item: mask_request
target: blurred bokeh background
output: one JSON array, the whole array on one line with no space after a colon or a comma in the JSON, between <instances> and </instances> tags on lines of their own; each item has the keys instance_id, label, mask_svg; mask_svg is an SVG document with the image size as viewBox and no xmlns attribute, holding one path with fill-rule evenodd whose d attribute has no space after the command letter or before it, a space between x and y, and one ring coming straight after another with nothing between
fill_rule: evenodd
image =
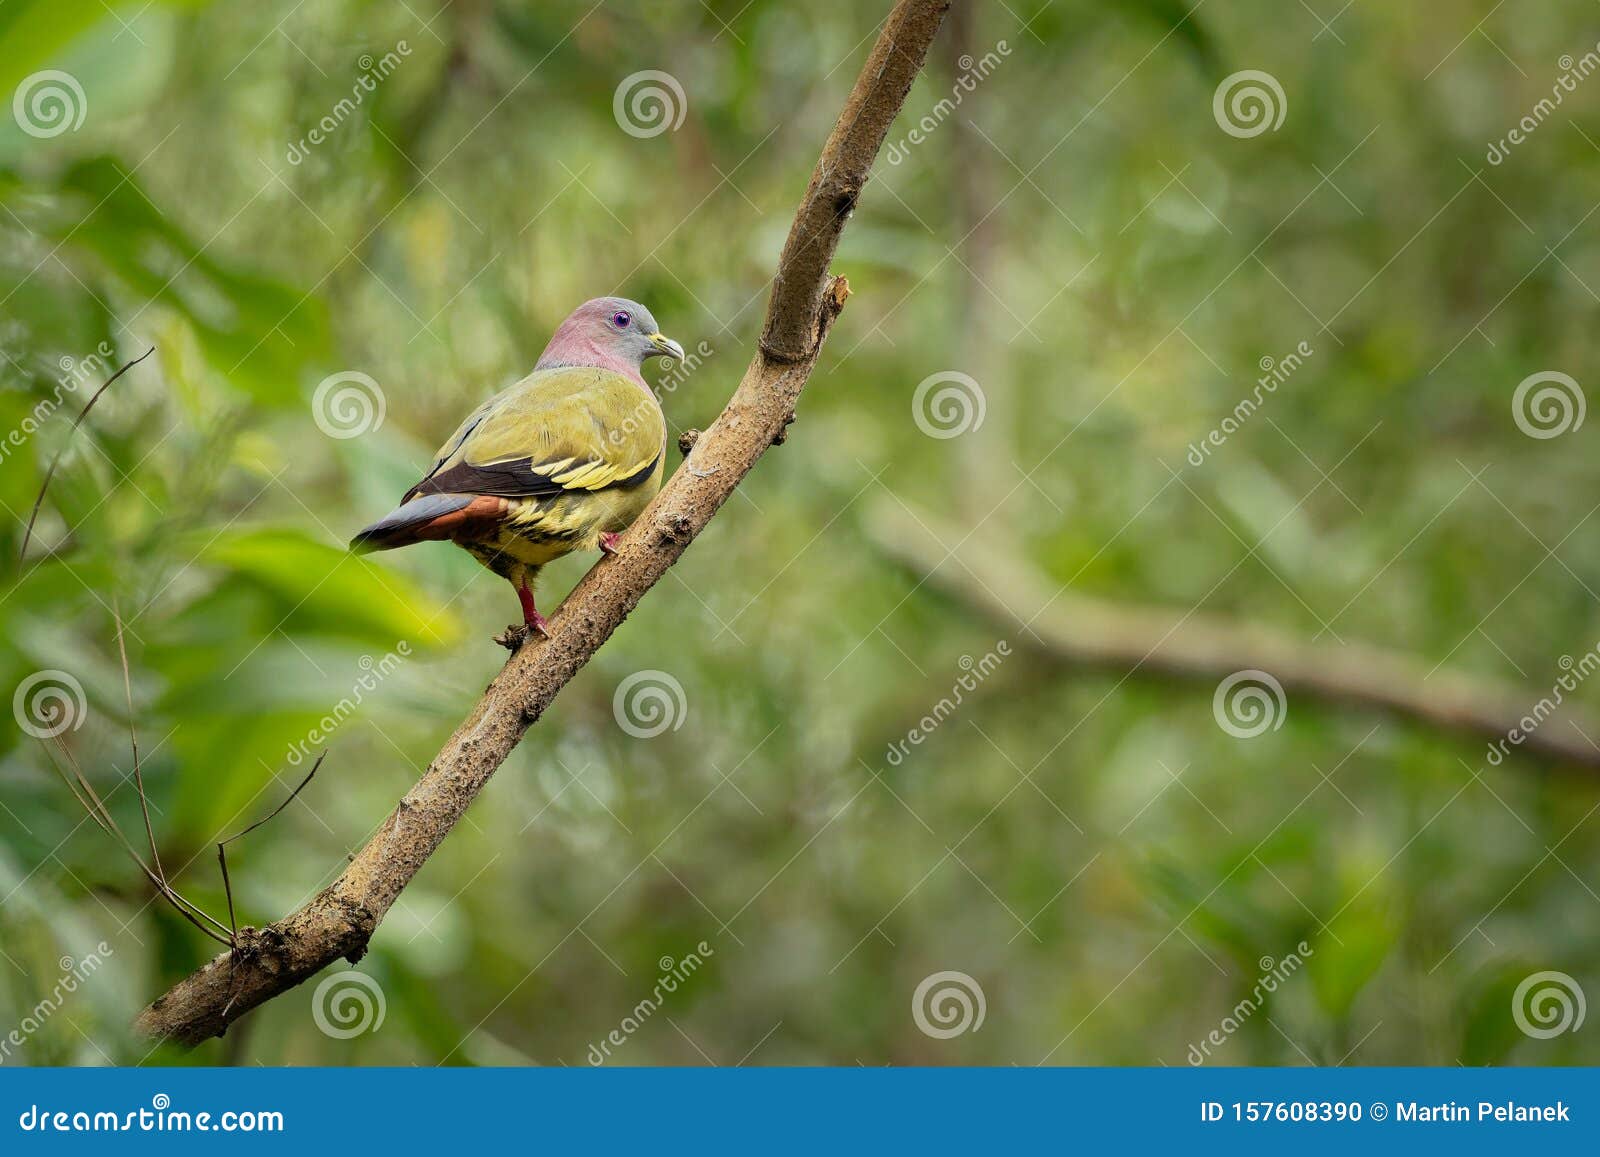
<instances>
[{"instance_id":1,"label":"blurred bokeh background","mask_svg":"<svg viewBox=\"0 0 1600 1157\"><path fill-rule=\"evenodd\" d=\"M325 746L323 771L286 811L229 855L240 922L268 923L328 882L410 785L504 659L488 637L517 615L507 587L443 544L355 560L342 544L402 493L466 410L528 371L552 328L579 300L615 291L640 299L695 356L662 393L674 430L708 425L747 364L790 213L887 6L771 0L226 3L9 0L0 15L0 428L2 687L22 697L0 739L0 1034L17 1029L3 1063L587 1064L919 1063L1302 1064L1600 1063L1599 1027L1528 1033L1514 1010L1524 980L1554 971L1569 1001L1600 992L1600 784L1591 770L1518 750L1491 764L1483 737L1297 691L1255 701L1271 718L1225 722L1216 677L1076 661L1061 645L1124 607L1185 630L1189 611L1329 657L1378 644L1415 662L1423 690L1479 680L1600 705L1580 660L1600 641L1596 430L1572 412L1590 383L1600 261L1600 82L1583 71L1600 35L1592 3L1375 5L1066 0L960 5L893 133L834 264L854 288L789 435L534 729L379 929L356 997L306 984L187 1057L133 1038L131 1014L217 949L169 910L61 782L65 744L129 833L142 838L112 607L125 619L133 704L161 856L185 895L226 921L212 843L275 807ZM58 740L37 741L21 726L43 671L80 707ZM1537 372L1570 375L1553 437L1512 399ZM984 1007L981 1026L912 1013L947 982ZM111 368L153 346L70 437L71 419ZM25 562L14 561L46 465L66 446ZM1270 125L1215 99L1231 80L1264 94ZM575 556L546 572L546 610L594 560ZM326 1006L360 998L383 1006L350 1034ZM693 954L696 969L653 1007L641 1006ZM1526 118L1535 126L1491 164L1488 149Z\"/></svg>"}]
</instances>

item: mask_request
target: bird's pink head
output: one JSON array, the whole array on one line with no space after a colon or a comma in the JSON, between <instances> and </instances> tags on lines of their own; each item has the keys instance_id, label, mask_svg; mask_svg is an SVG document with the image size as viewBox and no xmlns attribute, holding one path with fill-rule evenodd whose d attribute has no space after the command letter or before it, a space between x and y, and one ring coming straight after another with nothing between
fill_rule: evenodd
<instances>
[{"instance_id":1,"label":"bird's pink head","mask_svg":"<svg viewBox=\"0 0 1600 1157\"><path fill-rule=\"evenodd\" d=\"M571 313L556 330L535 368L592 367L614 370L642 382L640 368L645 360L653 356L669 356L680 360L685 356L682 347L661 333L649 309L636 302L616 296L589 300Z\"/></svg>"}]
</instances>

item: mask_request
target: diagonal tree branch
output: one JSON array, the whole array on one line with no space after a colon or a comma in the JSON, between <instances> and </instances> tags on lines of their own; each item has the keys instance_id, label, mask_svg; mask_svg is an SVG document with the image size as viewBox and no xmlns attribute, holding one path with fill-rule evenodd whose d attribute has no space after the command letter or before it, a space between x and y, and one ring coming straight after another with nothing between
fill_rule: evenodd
<instances>
[{"instance_id":1,"label":"diagonal tree branch","mask_svg":"<svg viewBox=\"0 0 1600 1157\"><path fill-rule=\"evenodd\" d=\"M887 18L815 167L778 264L760 345L726 409L698 439L677 472L618 543L618 553L593 567L551 620L550 636L517 650L417 783L338 879L301 908L264 929L240 929L238 948L221 955L150 1004L135 1021L144 1034L192 1045L221 1034L244 1013L305 980L340 957L359 960L380 920L533 723L685 550L769 446L782 438L832 322L844 305L849 287L828 273L840 236L884 139L925 59L952 0L899 0Z\"/></svg>"}]
</instances>

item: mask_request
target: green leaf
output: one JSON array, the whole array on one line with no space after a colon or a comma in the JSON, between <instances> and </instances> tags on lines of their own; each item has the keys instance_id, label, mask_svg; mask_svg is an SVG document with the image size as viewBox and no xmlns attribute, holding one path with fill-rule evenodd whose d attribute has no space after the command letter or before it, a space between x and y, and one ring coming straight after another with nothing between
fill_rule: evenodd
<instances>
[{"instance_id":1,"label":"green leaf","mask_svg":"<svg viewBox=\"0 0 1600 1157\"><path fill-rule=\"evenodd\" d=\"M253 529L226 534L204 548L201 558L270 594L277 600L281 629L393 641L404 640L415 646L444 646L461 635L459 619L403 577L370 560L319 542L302 532L288 529Z\"/></svg>"},{"instance_id":2,"label":"green leaf","mask_svg":"<svg viewBox=\"0 0 1600 1157\"><path fill-rule=\"evenodd\" d=\"M1332 1017L1342 1019L1348 1015L1357 997L1385 961L1397 938L1397 931L1384 899L1363 894L1347 904L1343 911L1333 919L1317 938L1308 968L1317 1002Z\"/></svg>"}]
</instances>

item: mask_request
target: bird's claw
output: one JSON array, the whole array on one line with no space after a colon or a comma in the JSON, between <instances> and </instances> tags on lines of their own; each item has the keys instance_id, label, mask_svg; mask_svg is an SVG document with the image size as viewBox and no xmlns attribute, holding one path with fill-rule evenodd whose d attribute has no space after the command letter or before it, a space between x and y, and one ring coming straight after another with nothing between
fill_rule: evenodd
<instances>
[{"instance_id":1,"label":"bird's claw","mask_svg":"<svg viewBox=\"0 0 1600 1157\"><path fill-rule=\"evenodd\" d=\"M614 555L618 553L616 544L620 537L620 532L599 532L599 550L606 555Z\"/></svg>"}]
</instances>

